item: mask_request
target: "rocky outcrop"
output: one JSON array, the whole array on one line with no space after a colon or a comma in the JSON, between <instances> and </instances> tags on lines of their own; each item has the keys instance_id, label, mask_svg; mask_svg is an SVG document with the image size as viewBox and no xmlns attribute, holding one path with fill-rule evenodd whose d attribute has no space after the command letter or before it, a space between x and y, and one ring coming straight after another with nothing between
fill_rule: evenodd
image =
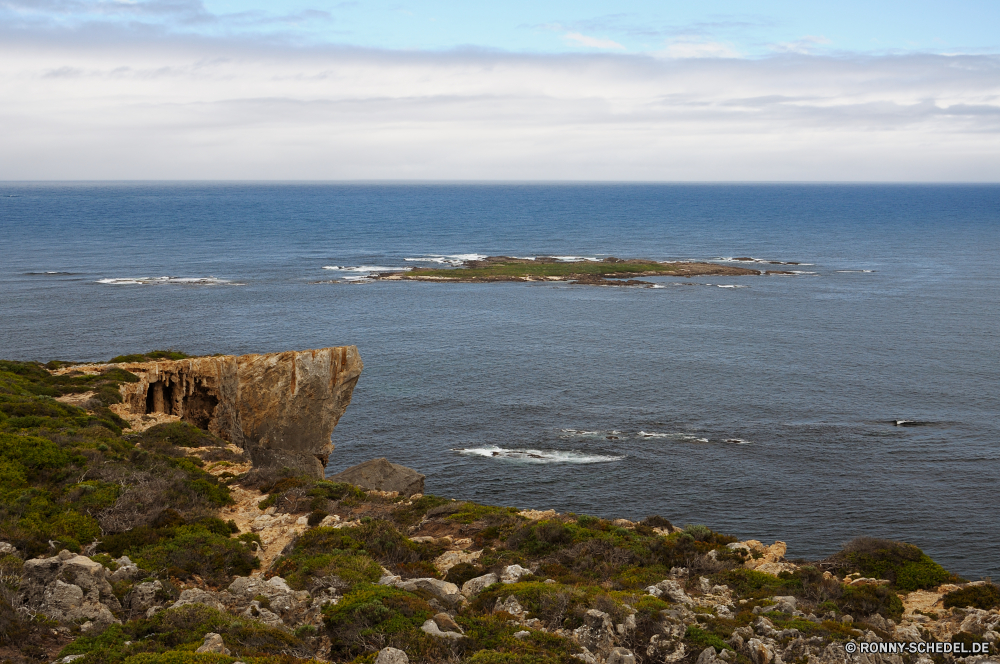
<instances>
[{"instance_id":1,"label":"rocky outcrop","mask_svg":"<svg viewBox=\"0 0 1000 664\"><path fill-rule=\"evenodd\" d=\"M351 484L367 490L372 490L397 493L404 496L410 496L423 493L425 476L407 467L392 463L384 458L378 458L357 465L327 478L331 481Z\"/></svg>"},{"instance_id":2,"label":"rocky outcrop","mask_svg":"<svg viewBox=\"0 0 1000 664\"><path fill-rule=\"evenodd\" d=\"M139 381L121 385L123 403L115 405L115 410L130 422L147 415L167 415L186 421L244 449L257 466L280 466L321 477L333 445L329 441L334 428L350 402L353 390L363 368L356 346L344 346L302 351L234 356L203 357L172 361L114 364L138 376Z\"/></svg>"},{"instance_id":3,"label":"rocky outcrop","mask_svg":"<svg viewBox=\"0 0 1000 664\"><path fill-rule=\"evenodd\" d=\"M116 614L120 614L122 608L108 580L107 568L86 557L63 550L57 556L27 560L23 566L23 578L20 589L24 605L60 622L71 623L89 622L104 626L120 622Z\"/></svg>"}]
</instances>

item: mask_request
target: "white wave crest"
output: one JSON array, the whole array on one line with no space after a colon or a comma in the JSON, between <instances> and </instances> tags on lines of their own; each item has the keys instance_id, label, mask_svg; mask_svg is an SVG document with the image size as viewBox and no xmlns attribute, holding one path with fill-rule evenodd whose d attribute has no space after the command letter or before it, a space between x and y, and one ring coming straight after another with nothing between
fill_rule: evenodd
<instances>
[{"instance_id":1,"label":"white wave crest","mask_svg":"<svg viewBox=\"0 0 1000 664\"><path fill-rule=\"evenodd\" d=\"M582 256L551 256L559 261L563 262L586 261L597 262L602 260L596 257Z\"/></svg>"},{"instance_id":2,"label":"white wave crest","mask_svg":"<svg viewBox=\"0 0 1000 664\"><path fill-rule=\"evenodd\" d=\"M720 288L734 289L745 288L750 287L746 285L728 284L717 284L716 286Z\"/></svg>"},{"instance_id":3,"label":"white wave crest","mask_svg":"<svg viewBox=\"0 0 1000 664\"><path fill-rule=\"evenodd\" d=\"M727 439L724 439L724 442L728 443L744 445L751 444L751 441L739 438L731 438Z\"/></svg>"},{"instance_id":4,"label":"white wave crest","mask_svg":"<svg viewBox=\"0 0 1000 664\"><path fill-rule=\"evenodd\" d=\"M681 432L665 433L638 431L638 435L645 438L663 438L677 440L696 442L709 442L708 438L701 437L691 434Z\"/></svg>"},{"instance_id":5,"label":"white wave crest","mask_svg":"<svg viewBox=\"0 0 1000 664\"><path fill-rule=\"evenodd\" d=\"M494 446L458 449L453 450L463 455L498 459L525 463L546 464L557 463L584 464L602 463L620 461L626 457L620 456L592 454L574 451L523 449L511 449Z\"/></svg>"},{"instance_id":6,"label":"white wave crest","mask_svg":"<svg viewBox=\"0 0 1000 664\"><path fill-rule=\"evenodd\" d=\"M212 277L176 277L164 276L162 277L144 277L110 278L100 279L95 282L107 285L176 285L199 286L234 285L235 286L245 284L234 282L229 280Z\"/></svg>"},{"instance_id":7,"label":"white wave crest","mask_svg":"<svg viewBox=\"0 0 1000 664\"><path fill-rule=\"evenodd\" d=\"M834 272L841 273L874 273L876 270L868 269L861 269L859 270L837 270Z\"/></svg>"},{"instance_id":8,"label":"white wave crest","mask_svg":"<svg viewBox=\"0 0 1000 664\"><path fill-rule=\"evenodd\" d=\"M368 266L338 266L333 265L329 266L323 266L322 269L327 270L349 272L370 273L401 271L407 271L413 269L409 267Z\"/></svg>"},{"instance_id":9,"label":"white wave crest","mask_svg":"<svg viewBox=\"0 0 1000 664\"><path fill-rule=\"evenodd\" d=\"M468 254L442 255L429 255L418 257L413 257L405 258L404 261L415 262L433 263L456 266L460 266L467 261L474 260L482 260L488 257L485 255L474 253Z\"/></svg>"}]
</instances>

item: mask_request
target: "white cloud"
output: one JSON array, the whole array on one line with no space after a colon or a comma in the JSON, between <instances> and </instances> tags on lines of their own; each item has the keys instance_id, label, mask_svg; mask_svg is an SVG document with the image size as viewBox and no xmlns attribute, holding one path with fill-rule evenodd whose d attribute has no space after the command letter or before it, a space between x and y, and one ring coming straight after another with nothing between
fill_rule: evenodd
<instances>
[{"instance_id":1,"label":"white cloud","mask_svg":"<svg viewBox=\"0 0 1000 664\"><path fill-rule=\"evenodd\" d=\"M671 59L617 54L542 56L473 51L437 53L331 48L292 48L275 44L205 39L59 33L28 39L9 32L0 36L0 179L549 179L670 180L1000 180L1000 57L940 55L825 57L789 53L762 59L704 58Z\"/></svg>"},{"instance_id":2,"label":"white cloud","mask_svg":"<svg viewBox=\"0 0 1000 664\"><path fill-rule=\"evenodd\" d=\"M575 32L571 32L564 35L564 39L571 41L590 48L618 50L625 50L624 46L612 40L593 37Z\"/></svg>"},{"instance_id":3,"label":"white cloud","mask_svg":"<svg viewBox=\"0 0 1000 664\"><path fill-rule=\"evenodd\" d=\"M739 53L731 44L715 41L701 40L688 38L676 39L668 44L666 48L655 54L662 57L679 58L734 58L741 57Z\"/></svg>"},{"instance_id":4,"label":"white cloud","mask_svg":"<svg viewBox=\"0 0 1000 664\"><path fill-rule=\"evenodd\" d=\"M807 35L797 40L789 42L781 42L769 45L770 50L781 52L808 54L816 52L818 46L827 45L832 43L831 39L821 36L815 36Z\"/></svg>"}]
</instances>

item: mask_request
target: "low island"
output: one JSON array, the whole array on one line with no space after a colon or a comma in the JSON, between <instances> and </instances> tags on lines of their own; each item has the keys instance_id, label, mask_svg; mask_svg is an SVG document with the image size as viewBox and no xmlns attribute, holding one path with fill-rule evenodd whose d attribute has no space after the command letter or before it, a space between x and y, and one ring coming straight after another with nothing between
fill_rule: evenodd
<instances>
[{"instance_id":1,"label":"low island","mask_svg":"<svg viewBox=\"0 0 1000 664\"><path fill-rule=\"evenodd\" d=\"M519 664L840 664L983 664L996 661L1000 632L1000 589L988 580L969 582L947 571L912 544L869 538L854 540L822 560L787 560L785 544L740 540L702 525L677 526L658 514L639 521L477 503L425 493L423 475L379 458L326 478L314 471L315 458L329 453L329 435L362 368L354 347L339 348L237 357L190 358L170 350L117 358L102 364L0 361L0 661L15 664L309 664L313 662ZM261 408L288 436L236 415ZM293 429L290 407L308 415Z\"/></svg>"},{"instance_id":2,"label":"low island","mask_svg":"<svg viewBox=\"0 0 1000 664\"><path fill-rule=\"evenodd\" d=\"M652 285L652 282L641 281L636 277L757 276L763 273L759 270L707 262L662 262L646 259L624 259L609 257L602 260L564 260L549 256L522 258L506 256L492 256L487 258L465 261L461 266L450 268L417 268L412 270L377 273L370 278L375 280L394 281L471 282L518 282L561 281L585 285L621 286ZM767 274L780 272L767 270Z\"/></svg>"}]
</instances>

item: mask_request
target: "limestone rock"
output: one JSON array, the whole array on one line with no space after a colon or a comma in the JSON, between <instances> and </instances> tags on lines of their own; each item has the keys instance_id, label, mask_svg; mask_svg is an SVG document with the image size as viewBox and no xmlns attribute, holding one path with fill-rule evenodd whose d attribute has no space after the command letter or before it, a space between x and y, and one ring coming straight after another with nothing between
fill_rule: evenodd
<instances>
[{"instance_id":1,"label":"limestone rock","mask_svg":"<svg viewBox=\"0 0 1000 664\"><path fill-rule=\"evenodd\" d=\"M476 560L482 555L482 550L478 551L447 551L435 559L432 563L437 570L443 574L456 565L463 563L471 563Z\"/></svg>"},{"instance_id":2,"label":"limestone rock","mask_svg":"<svg viewBox=\"0 0 1000 664\"><path fill-rule=\"evenodd\" d=\"M0 541L0 555L9 555L16 554L17 550L14 546L9 543L4 541Z\"/></svg>"},{"instance_id":3,"label":"limestone rock","mask_svg":"<svg viewBox=\"0 0 1000 664\"><path fill-rule=\"evenodd\" d=\"M423 623L420 629L426 633L437 638L459 639L466 638L463 634L451 631L444 631L440 629L433 619L429 619Z\"/></svg>"},{"instance_id":4,"label":"limestone rock","mask_svg":"<svg viewBox=\"0 0 1000 664\"><path fill-rule=\"evenodd\" d=\"M636 660L635 656L632 652L625 648L617 647L611 650L606 660L607 664L635 664Z\"/></svg>"},{"instance_id":5,"label":"limestone rock","mask_svg":"<svg viewBox=\"0 0 1000 664\"><path fill-rule=\"evenodd\" d=\"M225 608L215 593L198 588L190 588L181 592L180 597L170 608L178 608L192 604L202 604L223 612Z\"/></svg>"},{"instance_id":6,"label":"limestone rock","mask_svg":"<svg viewBox=\"0 0 1000 664\"><path fill-rule=\"evenodd\" d=\"M454 620L449 614L441 612L433 616L432 619L442 631L450 631L460 633L464 633L464 631Z\"/></svg>"},{"instance_id":7,"label":"limestone rock","mask_svg":"<svg viewBox=\"0 0 1000 664\"><path fill-rule=\"evenodd\" d=\"M646 587L646 592L660 598L667 598L671 601L683 604L694 604L693 600L684 590L678 582L670 579L666 579L653 586Z\"/></svg>"},{"instance_id":8,"label":"limestone rock","mask_svg":"<svg viewBox=\"0 0 1000 664\"><path fill-rule=\"evenodd\" d=\"M774 653L772 648L759 639L751 638L745 645L746 653L754 664L770 664L774 659Z\"/></svg>"},{"instance_id":9,"label":"limestone rock","mask_svg":"<svg viewBox=\"0 0 1000 664\"><path fill-rule=\"evenodd\" d=\"M422 590L429 593L449 606L456 606L465 601L458 588L455 584L431 578L418 578L402 581L398 581L394 585L399 588L411 592Z\"/></svg>"},{"instance_id":10,"label":"limestone rock","mask_svg":"<svg viewBox=\"0 0 1000 664\"><path fill-rule=\"evenodd\" d=\"M979 609L971 608L968 611L960 626L960 631L966 632L977 635L982 635L986 632L995 630L1000 624L1000 615Z\"/></svg>"},{"instance_id":11,"label":"limestone rock","mask_svg":"<svg viewBox=\"0 0 1000 664\"><path fill-rule=\"evenodd\" d=\"M573 638L579 643L590 651L595 652L602 656L606 656L614 646L613 622L609 614L596 609L589 609L584 616L584 625L573 631Z\"/></svg>"},{"instance_id":12,"label":"limestone rock","mask_svg":"<svg viewBox=\"0 0 1000 664\"><path fill-rule=\"evenodd\" d=\"M206 633L203 644L195 652L199 654L202 653L219 653L227 656L231 653L225 646L221 635L217 633Z\"/></svg>"},{"instance_id":13,"label":"limestone rock","mask_svg":"<svg viewBox=\"0 0 1000 664\"><path fill-rule=\"evenodd\" d=\"M487 587L498 582L498 577L492 573L473 578L465 582L462 587L461 591L464 596L470 598L478 594Z\"/></svg>"},{"instance_id":14,"label":"limestone rock","mask_svg":"<svg viewBox=\"0 0 1000 664\"><path fill-rule=\"evenodd\" d=\"M710 646L702 650L695 664L716 664L718 661L715 648Z\"/></svg>"},{"instance_id":15,"label":"limestone rock","mask_svg":"<svg viewBox=\"0 0 1000 664\"><path fill-rule=\"evenodd\" d=\"M509 584L518 582L522 577L531 574L530 570L519 565L515 564L504 568L500 579L502 583Z\"/></svg>"},{"instance_id":16,"label":"limestone rock","mask_svg":"<svg viewBox=\"0 0 1000 664\"><path fill-rule=\"evenodd\" d=\"M516 598L512 595L503 600L498 599L494 607L494 612L505 612L513 616L522 616L525 612L523 608Z\"/></svg>"},{"instance_id":17,"label":"limestone rock","mask_svg":"<svg viewBox=\"0 0 1000 664\"><path fill-rule=\"evenodd\" d=\"M157 413L176 416L244 449L256 465L284 467L322 477L328 456L333 448L329 437L350 402L352 393L363 367L355 346L255 355L206 357L172 361L115 364L139 377L137 383L125 383L120 387L124 403L115 406L116 413L130 420Z\"/></svg>"},{"instance_id":18,"label":"limestone rock","mask_svg":"<svg viewBox=\"0 0 1000 664\"><path fill-rule=\"evenodd\" d=\"M142 583L135 585L126 599L129 610L135 615L144 614L151 608L161 604L156 595L163 589L162 583L158 580Z\"/></svg>"},{"instance_id":19,"label":"limestone rock","mask_svg":"<svg viewBox=\"0 0 1000 664\"><path fill-rule=\"evenodd\" d=\"M407 467L392 463L384 458L377 458L347 469L327 478L329 481L347 483L369 490L386 491L395 491L401 495L408 496L423 492L425 476Z\"/></svg>"},{"instance_id":20,"label":"limestone rock","mask_svg":"<svg viewBox=\"0 0 1000 664\"><path fill-rule=\"evenodd\" d=\"M77 555L65 550L53 557L27 560L23 567L23 578L20 589L22 600L26 606L58 621L71 622L91 621L97 625L107 625L120 622L115 614L120 613L122 608L107 578L106 568L84 556Z\"/></svg>"},{"instance_id":21,"label":"limestone rock","mask_svg":"<svg viewBox=\"0 0 1000 664\"><path fill-rule=\"evenodd\" d=\"M404 651L391 647L387 647L380 650L375 660L374 664L409 664L409 660L408 657Z\"/></svg>"},{"instance_id":22,"label":"limestone rock","mask_svg":"<svg viewBox=\"0 0 1000 664\"><path fill-rule=\"evenodd\" d=\"M646 653L648 657L653 658L657 661L667 664L684 660L686 653L685 645L681 639L673 639L666 635L656 634L651 637Z\"/></svg>"}]
</instances>

